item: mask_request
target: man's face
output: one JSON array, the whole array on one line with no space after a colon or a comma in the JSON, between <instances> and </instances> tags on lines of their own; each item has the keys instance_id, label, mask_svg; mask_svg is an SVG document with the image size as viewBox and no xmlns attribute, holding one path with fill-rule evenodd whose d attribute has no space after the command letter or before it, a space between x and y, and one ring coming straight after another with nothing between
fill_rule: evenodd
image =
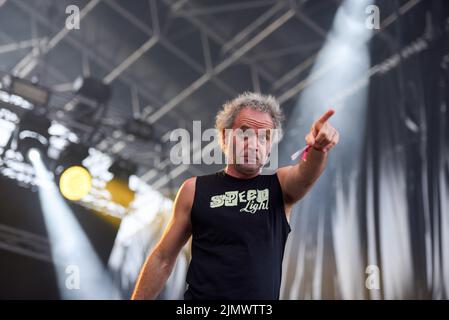
<instances>
[{"instance_id":1,"label":"man's face","mask_svg":"<svg viewBox=\"0 0 449 320\"><path fill-rule=\"evenodd\" d=\"M225 131L225 138L226 152L228 159L229 165L233 165L238 171L247 174L253 174L259 171L266 161L271 150L274 125L271 116L267 113L249 108L243 108L239 113L236 118L233 125L232 130Z\"/></svg>"}]
</instances>

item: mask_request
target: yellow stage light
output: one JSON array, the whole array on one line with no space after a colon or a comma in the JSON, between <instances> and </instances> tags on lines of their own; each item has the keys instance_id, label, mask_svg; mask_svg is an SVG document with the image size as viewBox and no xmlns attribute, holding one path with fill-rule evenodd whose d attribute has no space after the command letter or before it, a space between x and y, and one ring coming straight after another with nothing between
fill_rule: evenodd
<instances>
[{"instance_id":1,"label":"yellow stage light","mask_svg":"<svg viewBox=\"0 0 449 320\"><path fill-rule=\"evenodd\" d=\"M133 201L135 197L135 193L131 190L129 189L128 184L127 182L120 179L115 179L115 178L111 180L106 184L106 188L109 192L111 196L112 201L121 205L126 208L130 205L129 204Z\"/></svg>"},{"instance_id":2,"label":"yellow stage light","mask_svg":"<svg viewBox=\"0 0 449 320\"><path fill-rule=\"evenodd\" d=\"M66 169L61 175L59 184L60 190L63 196L68 199L73 201L77 201L81 199L90 192L92 185L92 178L88 170L81 166L73 166Z\"/></svg>"}]
</instances>

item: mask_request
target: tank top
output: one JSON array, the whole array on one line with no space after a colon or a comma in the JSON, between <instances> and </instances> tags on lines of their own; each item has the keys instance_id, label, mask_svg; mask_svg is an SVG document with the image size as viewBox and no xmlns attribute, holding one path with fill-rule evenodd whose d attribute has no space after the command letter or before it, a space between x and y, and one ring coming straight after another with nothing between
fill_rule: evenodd
<instances>
[{"instance_id":1,"label":"tank top","mask_svg":"<svg viewBox=\"0 0 449 320\"><path fill-rule=\"evenodd\" d=\"M195 194L191 212L192 236L192 256L186 277L187 287L184 296L185 300L198 299L204 300L213 299L279 299L282 271L282 262L286 240L291 230L285 214L281 187L276 173L271 175L261 175L248 179L239 179L228 174L223 170L212 174L197 177Z\"/></svg>"}]
</instances>

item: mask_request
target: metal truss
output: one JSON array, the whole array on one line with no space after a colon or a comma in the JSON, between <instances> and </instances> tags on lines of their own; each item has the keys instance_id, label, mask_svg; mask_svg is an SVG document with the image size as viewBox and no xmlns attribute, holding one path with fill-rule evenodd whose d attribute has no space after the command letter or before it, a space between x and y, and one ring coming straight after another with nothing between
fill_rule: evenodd
<instances>
[{"instance_id":1,"label":"metal truss","mask_svg":"<svg viewBox=\"0 0 449 320\"><path fill-rule=\"evenodd\" d=\"M0 225L0 249L5 250L28 257L46 262L52 263L53 262L50 249L50 246L47 238L22 230L1 224Z\"/></svg>"},{"instance_id":2,"label":"metal truss","mask_svg":"<svg viewBox=\"0 0 449 320\"><path fill-rule=\"evenodd\" d=\"M318 70L305 79L293 84L292 87L285 91L282 95L278 97L279 102L283 103L296 96L317 79L320 77L319 72L323 75L335 65L336 61L327 66L325 70ZM289 73L272 83L272 89L276 89L295 78L309 67L313 65L319 53L317 52L304 61L293 68ZM184 172L188 170L189 166L187 165L181 165L161 177L152 184L156 189L159 189L166 185L171 179L175 178ZM399 8L399 15L403 15L420 3L421 0L410 0ZM315 25L315 23L302 14L296 14L297 17L303 21L315 31L322 36L324 35L319 27ZM384 30L398 19L398 14L393 13L382 21L380 30ZM194 150L194 159L202 150ZM350 88L356 84L348 84L348 88ZM209 144L215 143L214 141Z\"/></svg>"},{"instance_id":3,"label":"metal truss","mask_svg":"<svg viewBox=\"0 0 449 320\"><path fill-rule=\"evenodd\" d=\"M23 0L14 0L12 4L30 16L31 20L48 28L55 35L42 38L35 38L5 46L0 46L0 53L4 50L12 50L26 47L32 50L10 70L22 76L28 76L39 62L43 64L64 80L58 88L62 91L75 79L66 79L62 70L58 70L43 58L61 42L65 41L81 54L83 58L82 68L85 75L90 73L89 60L108 71L103 81L109 84L119 79L128 86L131 93L130 107L135 118L147 121L149 124L158 125L163 117L168 117L172 120L174 127L164 127L165 132L160 135L163 143L167 142L171 130L178 126L183 126L194 119L185 117L178 108L192 95L207 84L211 84L230 98L238 93L232 87L220 78L221 74L232 66L243 64L250 69L249 77L254 91L261 91L261 81L269 84L269 93L277 95L281 103L285 103L295 97L310 84L314 77L305 78L305 74L316 61L320 47L327 35L327 31L311 19L303 8L305 1L293 0L257 0L226 4L212 4L205 6L198 6L195 1L179 0L148 0L148 17L151 21L151 27L147 22L136 16L121 2L114 0L91 0L81 11L81 19L84 19L102 5L110 8L135 28L147 36L147 40L139 46L120 62L113 61L85 39L81 38L67 29L55 26L41 13ZM153 92L150 88L128 71L130 67L157 46L161 46L184 64L197 73L197 78L167 101L157 92ZM265 63L271 60L281 59L284 54L304 50L304 46L294 46L290 48L273 49L267 52L256 52L255 48L289 22L296 19L316 35L317 42L312 44L313 53L299 64L291 66L288 72L279 77L271 73L266 67ZM164 26L161 21L162 9L169 12L171 19L182 19L201 35L203 61L196 60L183 51L175 40L171 40L164 32ZM224 36L222 32L205 22L204 18L216 14L255 9L268 8L261 15L230 37ZM166 173L165 170L170 163L166 156L161 153L156 164L147 166L141 178L156 188L162 188L171 180L188 171L196 175L203 173L189 165L181 165ZM116 134L107 137L96 146L101 150L120 155L132 144L117 125ZM211 42L220 47L221 60L213 61L211 51ZM416 5L421 0L411 0L401 8L404 13ZM391 16L384 20L384 28L394 22L397 17ZM140 96L150 102L150 106L141 106ZM0 1L0 8L7 0ZM199 150L193 150L194 155ZM121 123L119 118L116 123Z\"/></svg>"}]
</instances>

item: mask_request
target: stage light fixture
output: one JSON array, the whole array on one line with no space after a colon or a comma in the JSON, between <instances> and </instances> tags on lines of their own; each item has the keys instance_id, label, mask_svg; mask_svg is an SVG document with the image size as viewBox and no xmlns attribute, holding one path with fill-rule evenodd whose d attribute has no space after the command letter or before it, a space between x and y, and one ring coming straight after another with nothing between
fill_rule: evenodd
<instances>
[{"instance_id":1,"label":"stage light fixture","mask_svg":"<svg viewBox=\"0 0 449 320\"><path fill-rule=\"evenodd\" d=\"M74 165L82 166L82 162L89 154L89 147L82 144L70 143L61 153L58 160L56 164L55 173L59 175L66 169L71 166L76 166Z\"/></svg>"},{"instance_id":2,"label":"stage light fixture","mask_svg":"<svg viewBox=\"0 0 449 320\"><path fill-rule=\"evenodd\" d=\"M62 172L59 181L59 185L60 191L63 196L69 200L74 201L78 201L80 200L89 193L92 187L92 178L90 173L87 169L82 166L71 166Z\"/></svg>"},{"instance_id":3,"label":"stage light fixture","mask_svg":"<svg viewBox=\"0 0 449 320\"><path fill-rule=\"evenodd\" d=\"M61 154L56 164L55 173L56 180L59 186L60 191L63 196L69 200L74 201L81 200L84 196L88 194L92 187L92 177L88 169L82 165L83 160L89 155L89 148L82 144L71 143L67 147Z\"/></svg>"},{"instance_id":4,"label":"stage light fixture","mask_svg":"<svg viewBox=\"0 0 449 320\"><path fill-rule=\"evenodd\" d=\"M74 83L74 88L76 93L84 97L95 101L101 104L108 102L111 96L111 87L103 82L104 81L91 77L78 77Z\"/></svg>"},{"instance_id":5,"label":"stage light fixture","mask_svg":"<svg viewBox=\"0 0 449 320\"><path fill-rule=\"evenodd\" d=\"M127 182L130 176L135 174L137 170L137 165L134 163L128 160L122 159L118 159L110 166L109 170L114 176L114 178L119 179Z\"/></svg>"},{"instance_id":6,"label":"stage light fixture","mask_svg":"<svg viewBox=\"0 0 449 320\"><path fill-rule=\"evenodd\" d=\"M51 122L45 115L32 111L28 111L23 114L12 138L15 142L17 151L21 153L26 161L29 162L28 152L34 148L45 158L48 149L50 136L48 130L51 126Z\"/></svg>"},{"instance_id":7,"label":"stage light fixture","mask_svg":"<svg viewBox=\"0 0 449 320\"><path fill-rule=\"evenodd\" d=\"M90 104L85 103L81 102L79 102L74 105L72 109L67 112L68 116L72 119L79 121L80 121L85 124L93 125L95 123L95 119L94 116L98 108Z\"/></svg>"},{"instance_id":8,"label":"stage light fixture","mask_svg":"<svg viewBox=\"0 0 449 320\"><path fill-rule=\"evenodd\" d=\"M106 190L108 190L111 196L113 202L117 203L121 205L126 208L134 200L135 194L129 187L129 180L130 176L136 173L137 169L137 165L133 162L122 159L117 159L111 166L109 170L114 176L106 185Z\"/></svg>"},{"instance_id":9,"label":"stage light fixture","mask_svg":"<svg viewBox=\"0 0 449 320\"><path fill-rule=\"evenodd\" d=\"M144 140L151 140L153 136L153 130L152 126L148 123L144 121L137 119L131 119L126 122L126 123L124 128L126 132Z\"/></svg>"},{"instance_id":10,"label":"stage light fixture","mask_svg":"<svg viewBox=\"0 0 449 320\"><path fill-rule=\"evenodd\" d=\"M50 96L50 91L46 88L30 81L25 79L18 78L10 75L5 75L2 80L2 87L9 93L14 95L19 96L32 103L39 106L44 106L48 103Z\"/></svg>"}]
</instances>

